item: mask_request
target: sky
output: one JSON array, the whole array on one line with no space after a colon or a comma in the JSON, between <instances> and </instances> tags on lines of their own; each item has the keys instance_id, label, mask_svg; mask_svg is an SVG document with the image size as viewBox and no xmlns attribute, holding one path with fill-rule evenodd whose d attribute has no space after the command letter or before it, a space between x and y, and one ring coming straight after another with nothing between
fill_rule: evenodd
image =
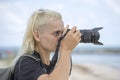
<instances>
[{"instance_id":1,"label":"sky","mask_svg":"<svg viewBox=\"0 0 120 80\"><path fill-rule=\"evenodd\" d=\"M103 27L103 29L99 31L100 33L100 40L104 45L105 46L120 46L120 30L120 0L0 0L0 46L21 46L24 33L27 26L28 20L31 14L35 11L42 8L45 9L49 9L54 10L58 12L62 15L63 19L65 25L69 24L71 29L73 26L77 26L79 30L80 29L91 29L95 27ZM78 46L83 46L86 44L82 44ZM90 45L91 47L91 44Z\"/></svg>"}]
</instances>

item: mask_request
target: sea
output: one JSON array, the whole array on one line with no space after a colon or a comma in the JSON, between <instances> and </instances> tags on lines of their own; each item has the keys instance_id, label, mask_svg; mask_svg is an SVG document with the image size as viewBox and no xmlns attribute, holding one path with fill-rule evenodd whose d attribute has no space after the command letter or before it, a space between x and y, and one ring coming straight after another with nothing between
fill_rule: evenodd
<instances>
[{"instance_id":1,"label":"sea","mask_svg":"<svg viewBox=\"0 0 120 80\"><path fill-rule=\"evenodd\" d=\"M95 53L97 54L87 54L89 53L85 54L81 54L77 53L79 54L75 53L75 55L73 52L72 57L73 64L89 63L98 64L99 64L108 66L116 68L119 68L120 70L120 54L116 53L118 54L115 53L107 54L106 53L100 54Z\"/></svg>"},{"instance_id":2,"label":"sea","mask_svg":"<svg viewBox=\"0 0 120 80\"><path fill-rule=\"evenodd\" d=\"M84 47L79 47L75 48L75 49L72 53L71 55L73 64L89 63L92 63L104 65L113 67L118 68L120 69L120 47L100 47L96 48L96 46L94 47L86 47L82 48ZM4 47L0 48L0 59L7 59L8 57L8 55L13 55L11 54L15 55L17 54L20 48L18 47L7 47L3 48ZM54 55L51 55L51 59L52 57Z\"/></svg>"},{"instance_id":3,"label":"sea","mask_svg":"<svg viewBox=\"0 0 120 80\"><path fill-rule=\"evenodd\" d=\"M73 65L74 64L88 63L97 64L108 66L115 68L119 68L120 70L120 47L96 47L98 48L94 47L78 47L72 52L71 56Z\"/></svg>"}]
</instances>

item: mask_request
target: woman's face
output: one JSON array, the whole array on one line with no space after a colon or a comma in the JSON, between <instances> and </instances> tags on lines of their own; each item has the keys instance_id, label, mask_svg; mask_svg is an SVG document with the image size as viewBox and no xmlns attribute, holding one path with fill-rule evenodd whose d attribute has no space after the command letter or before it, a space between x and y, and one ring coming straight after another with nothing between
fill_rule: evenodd
<instances>
[{"instance_id":1,"label":"woman's face","mask_svg":"<svg viewBox=\"0 0 120 80\"><path fill-rule=\"evenodd\" d=\"M41 34L40 35L40 47L45 50L50 51L50 52L55 51L58 41L58 40L61 36L63 32L64 28L64 25L62 20L60 19L58 20L53 21L49 23L48 23L46 28L44 29L45 31Z\"/></svg>"}]
</instances>

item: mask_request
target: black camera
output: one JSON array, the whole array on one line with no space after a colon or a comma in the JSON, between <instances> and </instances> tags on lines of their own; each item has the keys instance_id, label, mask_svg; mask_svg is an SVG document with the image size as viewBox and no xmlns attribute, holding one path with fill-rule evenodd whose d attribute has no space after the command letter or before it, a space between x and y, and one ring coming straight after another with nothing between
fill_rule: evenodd
<instances>
[{"instance_id":1,"label":"black camera","mask_svg":"<svg viewBox=\"0 0 120 80\"><path fill-rule=\"evenodd\" d=\"M81 41L79 42L86 43L91 43L99 45L103 45L104 44L98 41L100 37L100 35L98 31L102 29L103 29L103 27L99 27L99 28L88 29L80 30L81 35L82 33L81 37ZM50 73L53 69L53 68L55 65L58 59L58 54L61 41L66 35L70 30L69 28L66 33L62 36L59 38L57 47L54 55L52 59L50 67L51 66L52 67L50 71Z\"/></svg>"},{"instance_id":2,"label":"black camera","mask_svg":"<svg viewBox=\"0 0 120 80\"><path fill-rule=\"evenodd\" d=\"M80 30L81 35L82 34L81 38L81 42L84 43L92 43L98 45L102 45L104 44L98 41L100 37L100 35L98 31L104 28L102 27L97 27L99 28L88 29ZM70 29L68 29L65 35L64 36L68 33L69 30L70 32Z\"/></svg>"}]
</instances>

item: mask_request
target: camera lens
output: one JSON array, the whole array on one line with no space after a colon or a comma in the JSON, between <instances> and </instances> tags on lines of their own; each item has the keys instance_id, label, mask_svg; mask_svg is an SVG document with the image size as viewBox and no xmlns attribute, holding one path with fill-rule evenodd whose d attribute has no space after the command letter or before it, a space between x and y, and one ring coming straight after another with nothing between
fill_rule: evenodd
<instances>
[{"instance_id":1,"label":"camera lens","mask_svg":"<svg viewBox=\"0 0 120 80\"><path fill-rule=\"evenodd\" d=\"M100 37L100 35L98 31L99 30L103 28L101 26L100 28L88 29L80 30L81 34L82 34L81 38L81 42L84 43L92 43L96 44L103 45L102 43L98 41Z\"/></svg>"},{"instance_id":2,"label":"camera lens","mask_svg":"<svg viewBox=\"0 0 120 80\"><path fill-rule=\"evenodd\" d=\"M98 31L102 29L103 29L103 27L99 27L99 28L88 29L80 30L81 35L82 33L81 40L80 42L83 43L91 43L99 45L103 45L104 44L98 41L100 37L100 35ZM70 32L70 29L68 29L65 35L64 36L68 33L69 30Z\"/></svg>"}]
</instances>

